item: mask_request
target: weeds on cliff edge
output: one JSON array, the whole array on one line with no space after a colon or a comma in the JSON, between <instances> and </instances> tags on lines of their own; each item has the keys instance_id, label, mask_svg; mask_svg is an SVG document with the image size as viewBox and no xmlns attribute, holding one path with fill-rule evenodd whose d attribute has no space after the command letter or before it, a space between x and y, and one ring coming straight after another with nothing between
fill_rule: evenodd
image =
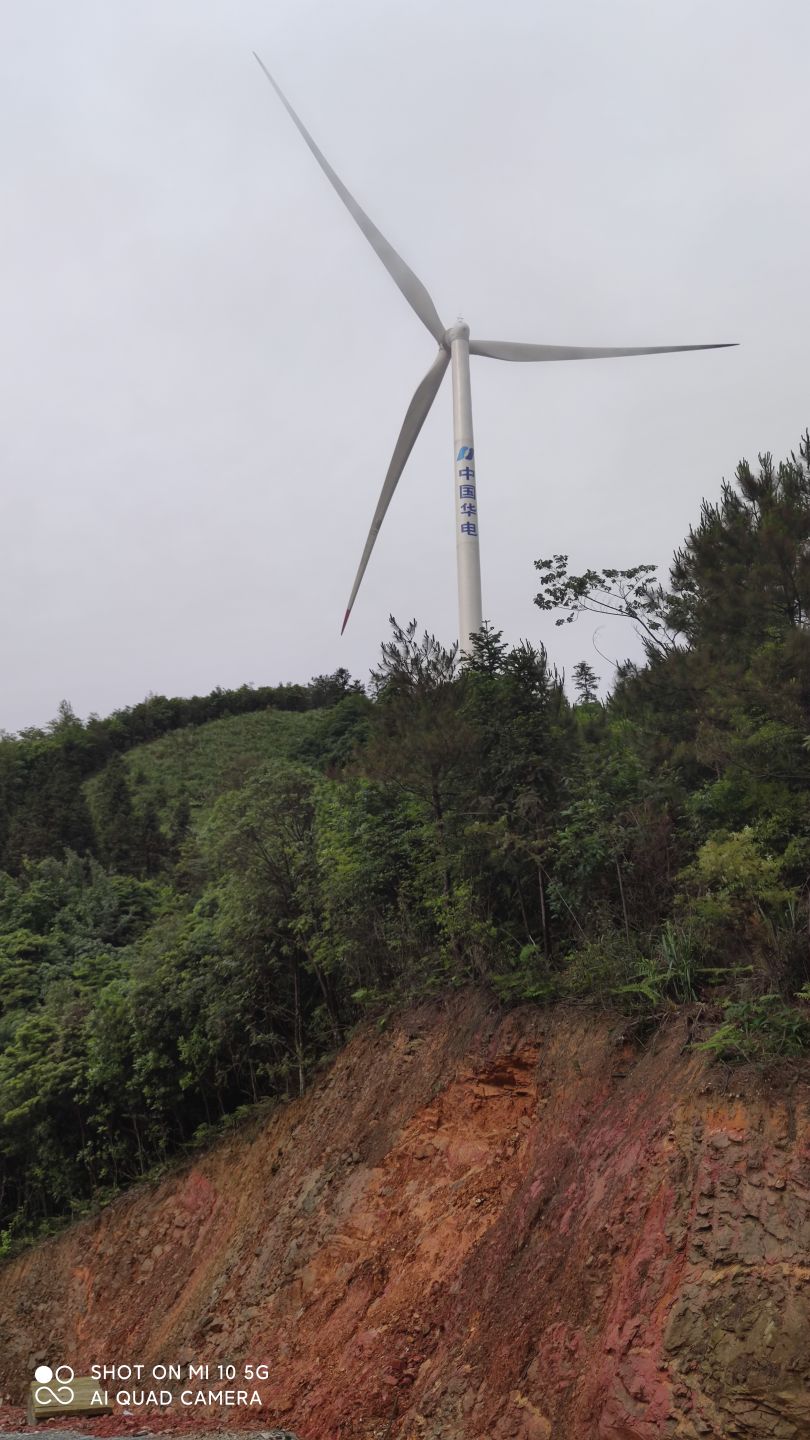
<instances>
[{"instance_id":1,"label":"weeds on cliff edge","mask_svg":"<svg viewBox=\"0 0 810 1440\"><path fill-rule=\"evenodd\" d=\"M742 999L727 999L724 1003L724 1021L714 1033L694 1047L727 1062L757 1062L799 1056L810 1047L810 1013L805 1013L787 1004L778 993ZM810 999L808 995L802 994L802 999Z\"/></svg>"}]
</instances>

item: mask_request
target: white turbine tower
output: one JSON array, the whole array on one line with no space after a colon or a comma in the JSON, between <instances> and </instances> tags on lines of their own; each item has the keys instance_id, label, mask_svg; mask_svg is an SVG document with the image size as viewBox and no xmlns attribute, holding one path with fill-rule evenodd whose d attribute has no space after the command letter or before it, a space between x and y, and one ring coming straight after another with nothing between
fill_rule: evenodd
<instances>
[{"instance_id":1,"label":"white turbine tower","mask_svg":"<svg viewBox=\"0 0 810 1440\"><path fill-rule=\"evenodd\" d=\"M438 354L413 396L400 431L376 507L340 631L344 631L380 528L405 464L437 394L448 364L452 365L454 432L454 478L460 650L468 651L470 637L479 631L483 620L479 548L480 529L474 451L469 358L471 354L509 361L552 361L594 359L726 348L737 342L691 345L628 347L584 347L470 339L469 327L462 321L446 329L424 285L366 215L330 165L258 55L253 54L314 157L409 304L438 343Z\"/></svg>"}]
</instances>

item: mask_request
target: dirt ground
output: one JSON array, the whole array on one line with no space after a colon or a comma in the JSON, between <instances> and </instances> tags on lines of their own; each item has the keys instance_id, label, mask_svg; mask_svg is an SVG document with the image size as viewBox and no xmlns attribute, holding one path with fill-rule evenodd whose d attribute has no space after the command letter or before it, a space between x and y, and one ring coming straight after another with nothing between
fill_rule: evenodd
<instances>
[{"instance_id":1,"label":"dirt ground","mask_svg":"<svg viewBox=\"0 0 810 1440\"><path fill-rule=\"evenodd\" d=\"M197 1433L280 1427L305 1440L732 1440L799 1440L810 1435L810 1095L806 1075L794 1069L773 1077L713 1067L687 1048L680 1021L640 1049L628 1044L617 1021L578 1011L497 1010L483 994L469 993L404 1014L384 1032L371 1025L358 1033L309 1093L154 1185L143 1186L0 1271L0 1432L24 1431L22 1404L35 1365L67 1363L80 1375L99 1363L235 1365L268 1365L268 1379L255 1382L261 1406L171 1405L158 1409L116 1403L114 1416L76 1424L83 1434Z\"/></svg>"}]
</instances>

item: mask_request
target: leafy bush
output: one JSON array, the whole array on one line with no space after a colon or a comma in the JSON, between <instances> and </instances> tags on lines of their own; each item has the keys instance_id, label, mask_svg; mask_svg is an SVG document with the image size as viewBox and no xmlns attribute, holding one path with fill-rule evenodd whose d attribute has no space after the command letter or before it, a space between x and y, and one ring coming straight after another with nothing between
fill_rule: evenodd
<instances>
[{"instance_id":1,"label":"leafy bush","mask_svg":"<svg viewBox=\"0 0 810 1440\"><path fill-rule=\"evenodd\" d=\"M592 999L602 1004L615 1004L616 995L623 985L631 983L637 958L635 952L629 949L625 939L617 932L608 931L597 939L580 943L567 955L562 981L564 995L574 999Z\"/></svg>"},{"instance_id":2,"label":"leafy bush","mask_svg":"<svg viewBox=\"0 0 810 1440\"><path fill-rule=\"evenodd\" d=\"M559 974L551 972L541 949L534 942L523 947L510 965L497 964L492 973L491 982L496 993L503 1001L511 1003L522 1002L548 1003L559 998L562 992L562 980Z\"/></svg>"},{"instance_id":3,"label":"leafy bush","mask_svg":"<svg viewBox=\"0 0 810 1440\"><path fill-rule=\"evenodd\" d=\"M810 1048L810 1018L777 994L768 994L757 997L725 1000L725 1021L710 1037L694 1047L730 1062L761 1061L784 1057L797 1057Z\"/></svg>"}]
</instances>

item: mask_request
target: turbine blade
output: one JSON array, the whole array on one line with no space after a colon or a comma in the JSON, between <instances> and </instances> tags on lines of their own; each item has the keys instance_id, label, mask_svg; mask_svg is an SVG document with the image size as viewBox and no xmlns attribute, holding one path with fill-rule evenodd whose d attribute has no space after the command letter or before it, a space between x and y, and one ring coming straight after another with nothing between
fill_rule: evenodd
<instances>
[{"instance_id":1,"label":"turbine blade","mask_svg":"<svg viewBox=\"0 0 810 1440\"><path fill-rule=\"evenodd\" d=\"M478 341L470 340L470 353L508 361L553 361L623 357L725 348L731 348L739 342L723 342L711 344L641 347L587 347L527 344L516 342L482 340Z\"/></svg>"},{"instance_id":2,"label":"turbine blade","mask_svg":"<svg viewBox=\"0 0 810 1440\"><path fill-rule=\"evenodd\" d=\"M253 51L255 58L319 165L400 290L415 312L437 341L441 343L445 329L427 289L385 238L355 200L329 163L297 115L259 56Z\"/></svg>"},{"instance_id":3,"label":"turbine blade","mask_svg":"<svg viewBox=\"0 0 810 1440\"><path fill-rule=\"evenodd\" d=\"M403 469L439 389L450 359L449 352L441 349L428 372L419 385L410 403L397 440L374 514L341 628L341 635L345 629L379 531Z\"/></svg>"}]
</instances>

